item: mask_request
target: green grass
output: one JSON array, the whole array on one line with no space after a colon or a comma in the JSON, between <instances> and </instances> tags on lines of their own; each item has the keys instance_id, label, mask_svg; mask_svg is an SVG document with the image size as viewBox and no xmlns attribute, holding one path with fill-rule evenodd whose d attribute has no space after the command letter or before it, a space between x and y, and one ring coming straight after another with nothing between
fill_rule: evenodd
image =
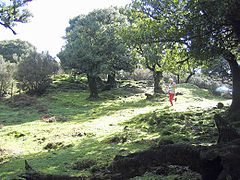
<instances>
[{"instance_id":1,"label":"green grass","mask_svg":"<svg viewBox=\"0 0 240 180\"><path fill-rule=\"evenodd\" d=\"M171 140L177 142L185 142L195 144L203 144L207 145L215 142L216 139L215 128L212 117L216 111L207 111L202 108L210 108L214 106L220 101L226 105L229 104L229 100L221 99L213 96L206 91L190 85L179 85L178 90L184 94L178 97L178 99L174 106L170 107L167 97L156 98L150 101L145 99L144 93L135 94L127 89L117 89L99 94L102 97L96 101L87 101L88 92L84 90L76 90L68 91L60 89L56 87L43 96L38 98L34 104L24 107L10 107L6 101L0 102L0 123L3 127L0 130L0 179L13 179L18 177L16 176L24 171L24 160L27 159L32 166L38 170L46 173L57 174L67 174L75 176L89 176L90 174L108 166L116 155L125 155L134 152L143 150L164 140ZM62 76L58 83L65 80L67 78ZM157 175L145 175L145 177L154 177ZM204 136L209 133L212 137ZM174 174L168 177L175 177ZM200 117L200 113L205 115ZM52 117L53 121L49 121Z\"/></svg>"},{"instance_id":2,"label":"green grass","mask_svg":"<svg viewBox=\"0 0 240 180\"><path fill-rule=\"evenodd\" d=\"M9 106L5 103L0 101L0 124L9 125L14 125L23 123L27 122L34 121L40 117L38 113L37 113L35 109L29 108L25 108L21 109L15 108Z\"/></svg>"}]
</instances>

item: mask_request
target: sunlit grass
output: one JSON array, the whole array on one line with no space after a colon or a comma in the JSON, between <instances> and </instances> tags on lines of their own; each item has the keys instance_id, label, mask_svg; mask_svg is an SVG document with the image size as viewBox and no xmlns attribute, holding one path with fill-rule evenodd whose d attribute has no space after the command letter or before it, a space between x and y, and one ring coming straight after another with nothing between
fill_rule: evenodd
<instances>
[{"instance_id":1,"label":"sunlit grass","mask_svg":"<svg viewBox=\"0 0 240 180\"><path fill-rule=\"evenodd\" d=\"M37 99L38 103L46 108L48 112L37 112L36 107L15 108L11 108L3 102L0 103L0 123L4 125L0 130L0 154L0 178L5 179L16 178L17 174L24 172L24 160L27 159L34 168L47 173L88 176L93 172L109 165L116 154L127 154L145 149L162 140L169 139L178 142L178 141L199 143L200 137L207 130L201 126L211 124L211 115L202 120L199 116L192 120L188 117L181 121L181 112L185 112L186 117L189 109L194 107L207 108L216 106L217 102L222 101L225 105L230 104L228 100L221 99L214 97L204 90L188 85L179 85L178 90L184 94L178 97L178 99L174 106L170 108L167 97L158 99L146 100L144 93L135 94L121 89L100 93L101 99L94 101L87 101L88 91L59 91L55 90ZM96 161L94 165L88 168L81 170L73 170L74 163L85 159L92 159ZM53 117L63 117L65 121L60 121L46 122L42 117L46 115ZM190 131L190 126L197 126L202 127L197 134ZM160 128L154 124L156 119L166 117L162 122Z\"/></svg>"}]
</instances>

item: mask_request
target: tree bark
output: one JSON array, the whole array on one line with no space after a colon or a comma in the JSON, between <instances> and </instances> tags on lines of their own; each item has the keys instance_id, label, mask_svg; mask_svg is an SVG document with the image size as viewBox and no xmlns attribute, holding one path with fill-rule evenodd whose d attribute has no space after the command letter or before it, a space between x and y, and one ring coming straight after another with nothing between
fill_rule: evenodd
<instances>
[{"instance_id":1,"label":"tree bark","mask_svg":"<svg viewBox=\"0 0 240 180\"><path fill-rule=\"evenodd\" d=\"M158 71L153 71L154 85L154 94L159 93L161 94L164 93L164 92L161 87L160 85L160 81L162 78L163 77L162 72Z\"/></svg>"},{"instance_id":2,"label":"tree bark","mask_svg":"<svg viewBox=\"0 0 240 180\"><path fill-rule=\"evenodd\" d=\"M101 77L97 76L96 79L97 89L100 89L104 88L105 84L105 83L102 79Z\"/></svg>"},{"instance_id":3,"label":"tree bark","mask_svg":"<svg viewBox=\"0 0 240 180\"><path fill-rule=\"evenodd\" d=\"M231 125L226 118L225 116L225 118L220 116L220 115L217 114L214 116L214 120L218 130L218 143L225 143L230 142L236 139L240 139L240 132L238 132L238 130Z\"/></svg>"},{"instance_id":4,"label":"tree bark","mask_svg":"<svg viewBox=\"0 0 240 180\"><path fill-rule=\"evenodd\" d=\"M81 177L73 177L65 175L57 175L45 174L35 170L25 161L25 166L26 172L18 176L30 180L40 180L57 179L61 180L74 179L78 180L83 179L127 179L143 175L146 171L151 170L158 167L172 165L188 166L192 170L197 172L201 175L203 180L224 180L226 179L239 180L240 176L240 140L239 138L227 143L222 143L212 146L199 146L184 144L169 144L161 145L157 147L153 147L147 150L140 152L135 153L125 156L116 156L114 159L112 164L105 170L87 178Z\"/></svg>"},{"instance_id":5,"label":"tree bark","mask_svg":"<svg viewBox=\"0 0 240 180\"><path fill-rule=\"evenodd\" d=\"M188 83L190 79L195 73L190 73L187 78L185 82L186 83Z\"/></svg>"},{"instance_id":6,"label":"tree bark","mask_svg":"<svg viewBox=\"0 0 240 180\"><path fill-rule=\"evenodd\" d=\"M229 51L225 51L224 53L224 57L228 62L229 63L232 75L232 80L233 84L232 89L232 102L228 112L229 118L232 121L239 122L239 126L240 124L240 87L240 68L238 63L237 60L236 56Z\"/></svg>"},{"instance_id":7,"label":"tree bark","mask_svg":"<svg viewBox=\"0 0 240 180\"><path fill-rule=\"evenodd\" d=\"M108 74L107 79L107 85L111 87L109 88L113 88L117 86L116 85L115 73L111 74Z\"/></svg>"},{"instance_id":8,"label":"tree bark","mask_svg":"<svg viewBox=\"0 0 240 180\"><path fill-rule=\"evenodd\" d=\"M181 83L180 82L180 75L179 74L175 75L177 76L177 84Z\"/></svg>"},{"instance_id":9,"label":"tree bark","mask_svg":"<svg viewBox=\"0 0 240 180\"><path fill-rule=\"evenodd\" d=\"M92 76L88 74L87 76L88 80L88 84L90 92L90 94L89 99L92 100L97 99L99 98L98 94L97 83L97 77L93 76Z\"/></svg>"}]
</instances>

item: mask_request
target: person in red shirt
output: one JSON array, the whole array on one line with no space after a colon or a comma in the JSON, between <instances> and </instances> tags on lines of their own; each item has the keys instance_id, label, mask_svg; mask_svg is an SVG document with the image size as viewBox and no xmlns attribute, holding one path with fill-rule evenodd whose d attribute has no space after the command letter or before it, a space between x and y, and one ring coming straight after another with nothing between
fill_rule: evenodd
<instances>
[{"instance_id":1,"label":"person in red shirt","mask_svg":"<svg viewBox=\"0 0 240 180\"><path fill-rule=\"evenodd\" d=\"M172 78L169 79L169 84L167 86L167 92L169 95L169 100L171 105L173 106L173 101L175 94L176 84ZM176 97L175 100L176 102Z\"/></svg>"}]
</instances>

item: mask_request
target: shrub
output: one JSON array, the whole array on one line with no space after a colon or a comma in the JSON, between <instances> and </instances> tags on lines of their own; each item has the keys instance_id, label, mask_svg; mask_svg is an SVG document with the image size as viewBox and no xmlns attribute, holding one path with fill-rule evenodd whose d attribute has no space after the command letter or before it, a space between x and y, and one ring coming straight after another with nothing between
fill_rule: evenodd
<instances>
[{"instance_id":1,"label":"shrub","mask_svg":"<svg viewBox=\"0 0 240 180\"><path fill-rule=\"evenodd\" d=\"M36 52L33 52L22 60L19 64L16 73L16 78L19 82L17 87L24 91L25 91L30 94L40 94L44 93L48 86L50 85L51 81L50 76L58 71L58 65L56 61L47 53L42 53L40 54Z\"/></svg>"},{"instance_id":2,"label":"shrub","mask_svg":"<svg viewBox=\"0 0 240 180\"><path fill-rule=\"evenodd\" d=\"M16 67L16 64L8 62L5 61L1 55L0 58L0 96L2 96L7 93L9 92L12 87L13 81L14 83L13 79L13 75Z\"/></svg>"}]
</instances>

